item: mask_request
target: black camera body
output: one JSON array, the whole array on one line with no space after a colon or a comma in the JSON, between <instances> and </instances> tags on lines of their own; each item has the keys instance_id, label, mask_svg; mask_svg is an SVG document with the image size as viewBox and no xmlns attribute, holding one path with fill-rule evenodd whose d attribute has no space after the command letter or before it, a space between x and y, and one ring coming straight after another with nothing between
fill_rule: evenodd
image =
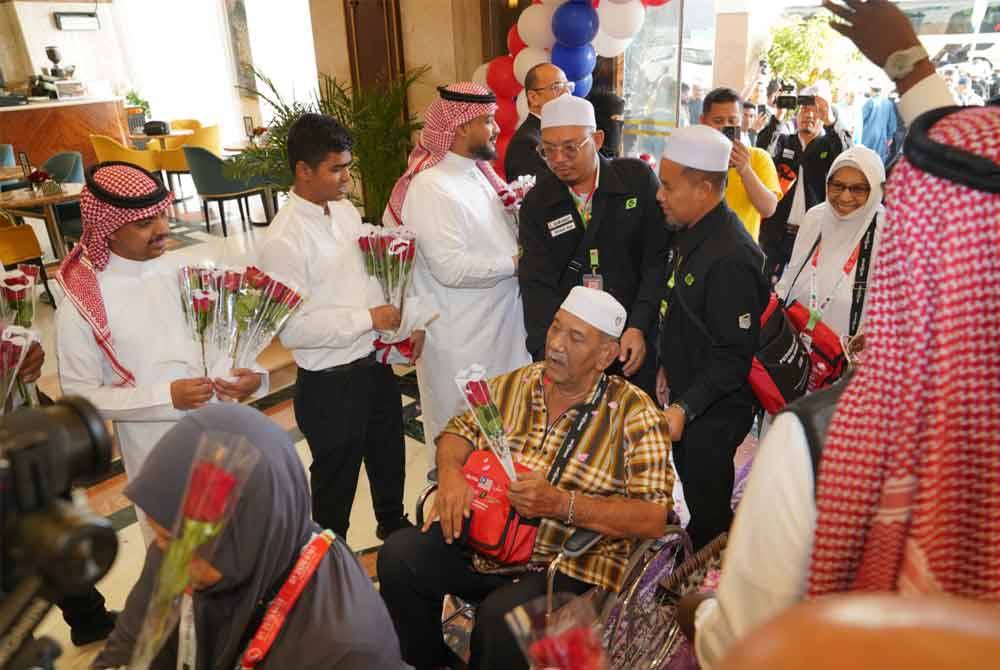
<instances>
[{"instance_id":1,"label":"black camera body","mask_svg":"<svg viewBox=\"0 0 1000 670\"><path fill-rule=\"evenodd\" d=\"M25 408L0 419L0 669L45 667L59 652L52 641L34 639L31 634L49 610L53 601L88 590L108 572L117 554L117 536L107 520L92 514L84 501L74 499L72 486L110 471L111 439L98 411L86 400L70 397L46 408Z\"/></svg>"},{"instance_id":2,"label":"black camera body","mask_svg":"<svg viewBox=\"0 0 1000 670\"><path fill-rule=\"evenodd\" d=\"M779 90L779 94L776 99L775 106L779 109L790 109L795 110L798 106L798 99L796 95L796 87L794 83L788 83L782 82Z\"/></svg>"}]
</instances>

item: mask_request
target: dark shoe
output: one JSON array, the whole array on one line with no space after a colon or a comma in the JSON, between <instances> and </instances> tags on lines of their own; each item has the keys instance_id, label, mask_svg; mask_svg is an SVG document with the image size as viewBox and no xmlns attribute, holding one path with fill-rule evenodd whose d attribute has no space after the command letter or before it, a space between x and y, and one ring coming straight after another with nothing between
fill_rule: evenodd
<instances>
[{"instance_id":1,"label":"dark shoe","mask_svg":"<svg viewBox=\"0 0 1000 670\"><path fill-rule=\"evenodd\" d=\"M94 617L85 624L72 627L70 631L71 642L78 647L90 644L107 638L114 629L118 613L110 611L104 611L102 615Z\"/></svg>"},{"instance_id":2,"label":"dark shoe","mask_svg":"<svg viewBox=\"0 0 1000 670\"><path fill-rule=\"evenodd\" d=\"M376 531L376 536L378 539L383 541L393 533L399 530L414 526L409 520L407 515L405 515L391 522L383 524L383 523L378 524Z\"/></svg>"}]
</instances>

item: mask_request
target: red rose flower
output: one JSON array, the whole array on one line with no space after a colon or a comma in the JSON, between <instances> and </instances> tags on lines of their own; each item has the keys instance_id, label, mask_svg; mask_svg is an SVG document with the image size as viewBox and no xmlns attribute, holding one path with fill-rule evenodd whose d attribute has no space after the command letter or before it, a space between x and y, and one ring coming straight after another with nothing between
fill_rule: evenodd
<instances>
[{"instance_id":1,"label":"red rose flower","mask_svg":"<svg viewBox=\"0 0 1000 670\"><path fill-rule=\"evenodd\" d=\"M27 286L31 280L23 274L12 274L2 280L3 285L11 287L23 286Z\"/></svg>"},{"instance_id":2,"label":"red rose flower","mask_svg":"<svg viewBox=\"0 0 1000 670\"><path fill-rule=\"evenodd\" d=\"M470 380L465 385L465 395L472 407L476 408L488 405L491 401L489 389L485 380Z\"/></svg>"},{"instance_id":3,"label":"red rose flower","mask_svg":"<svg viewBox=\"0 0 1000 670\"><path fill-rule=\"evenodd\" d=\"M192 304L195 312L202 314L211 312L216 301L216 295L214 292L205 290L196 290L192 292Z\"/></svg>"},{"instance_id":4,"label":"red rose flower","mask_svg":"<svg viewBox=\"0 0 1000 670\"><path fill-rule=\"evenodd\" d=\"M406 261L411 261L415 258L416 246L415 241L411 240L408 245L403 255L403 259Z\"/></svg>"},{"instance_id":5,"label":"red rose flower","mask_svg":"<svg viewBox=\"0 0 1000 670\"><path fill-rule=\"evenodd\" d=\"M371 240L370 236L366 235L358 238L359 247L363 253L369 253L371 249Z\"/></svg>"},{"instance_id":6,"label":"red rose flower","mask_svg":"<svg viewBox=\"0 0 1000 670\"><path fill-rule=\"evenodd\" d=\"M268 283L269 277L257 267L253 265L246 267L245 276L249 284L256 289L261 289Z\"/></svg>"},{"instance_id":7,"label":"red rose flower","mask_svg":"<svg viewBox=\"0 0 1000 670\"><path fill-rule=\"evenodd\" d=\"M283 302L288 309L293 309L299 305L302 300L302 296L298 293L293 291L289 291L286 295Z\"/></svg>"},{"instance_id":8,"label":"red rose flower","mask_svg":"<svg viewBox=\"0 0 1000 670\"><path fill-rule=\"evenodd\" d=\"M238 291L242 281L242 274L236 271L225 271L223 278L223 286L227 291L232 292Z\"/></svg>"},{"instance_id":9,"label":"red rose flower","mask_svg":"<svg viewBox=\"0 0 1000 670\"><path fill-rule=\"evenodd\" d=\"M6 285L2 287L2 292L4 300L8 302L19 302L26 299L27 289L25 288L11 288Z\"/></svg>"},{"instance_id":10,"label":"red rose flower","mask_svg":"<svg viewBox=\"0 0 1000 670\"><path fill-rule=\"evenodd\" d=\"M47 181L52 177L46 172L42 170L36 169L29 174L28 179L30 183L37 184Z\"/></svg>"},{"instance_id":11,"label":"red rose flower","mask_svg":"<svg viewBox=\"0 0 1000 670\"><path fill-rule=\"evenodd\" d=\"M285 295L291 290L287 286L275 280L267 289L267 296L276 302L283 302Z\"/></svg>"},{"instance_id":12,"label":"red rose flower","mask_svg":"<svg viewBox=\"0 0 1000 670\"><path fill-rule=\"evenodd\" d=\"M220 520L225 512L231 494L237 483L237 477L207 461L196 463L192 472L188 491L184 504L184 517L191 520L207 522L216 522Z\"/></svg>"},{"instance_id":13,"label":"red rose flower","mask_svg":"<svg viewBox=\"0 0 1000 670\"><path fill-rule=\"evenodd\" d=\"M28 264L19 264L16 269L28 278L37 282L40 276L40 270L39 266Z\"/></svg>"}]
</instances>

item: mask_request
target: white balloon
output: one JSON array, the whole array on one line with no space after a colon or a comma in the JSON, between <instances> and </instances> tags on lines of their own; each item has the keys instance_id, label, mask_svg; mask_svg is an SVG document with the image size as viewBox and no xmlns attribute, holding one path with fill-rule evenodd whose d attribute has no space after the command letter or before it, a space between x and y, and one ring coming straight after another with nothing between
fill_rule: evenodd
<instances>
[{"instance_id":1,"label":"white balloon","mask_svg":"<svg viewBox=\"0 0 1000 670\"><path fill-rule=\"evenodd\" d=\"M523 10L517 22L518 33L527 46L543 49L551 48L555 42L555 37L551 28L552 17L556 7L549 5L531 5Z\"/></svg>"},{"instance_id":2,"label":"white balloon","mask_svg":"<svg viewBox=\"0 0 1000 670\"><path fill-rule=\"evenodd\" d=\"M600 29L591 44L599 57L613 58L622 54L633 42L633 38L620 39L608 36Z\"/></svg>"},{"instance_id":3,"label":"white balloon","mask_svg":"<svg viewBox=\"0 0 1000 670\"><path fill-rule=\"evenodd\" d=\"M549 52L543 49L531 47L526 47L517 54L514 60L514 71L516 79L523 85L524 85L526 75L531 68L538 64L550 62L551 57Z\"/></svg>"},{"instance_id":4,"label":"white balloon","mask_svg":"<svg viewBox=\"0 0 1000 670\"><path fill-rule=\"evenodd\" d=\"M474 72L471 78L472 82L483 86L487 86L487 73L489 62L480 65Z\"/></svg>"},{"instance_id":5,"label":"white balloon","mask_svg":"<svg viewBox=\"0 0 1000 670\"><path fill-rule=\"evenodd\" d=\"M530 111L528 105L526 95L526 91L523 88L516 98L516 106L518 113L518 128L526 120Z\"/></svg>"},{"instance_id":6,"label":"white balloon","mask_svg":"<svg viewBox=\"0 0 1000 670\"><path fill-rule=\"evenodd\" d=\"M611 37L618 39L626 39L635 36L641 28L645 17L645 9L639 0L632 0L624 4L616 4L608 2L602 2L597 9L599 19L600 31Z\"/></svg>"}]
</instances>

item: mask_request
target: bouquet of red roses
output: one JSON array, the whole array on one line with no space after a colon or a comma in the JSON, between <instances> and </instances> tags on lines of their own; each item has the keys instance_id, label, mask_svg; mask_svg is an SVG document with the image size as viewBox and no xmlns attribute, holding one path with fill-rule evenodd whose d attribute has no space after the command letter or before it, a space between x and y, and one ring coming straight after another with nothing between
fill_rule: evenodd
<instances>
[{"instance_id":1,"label":"bouquet of red roses","mask_svg":"<svg viewBox=\"0 0 1000 670\"><path fill-rule=\"evenodd\" d=\"M175 627L179 618L181 600L190 587L190 566L195 556L206 561L211 561L212 540L222 533L235 508L244 484L250 477L259 457L259 452L243 437L220 433L206 433L198 446L178 515L171 534L172 539L164 554L142 626L128 667L133 670L148 668Z\"/></svg>"},{"instance_id":2,"label":"bouquet of red roses","mask_svg":"<svg viewBox=\"0 0 1000 670\"><path fill-rule=\"evenodd\" d=\"M363 255L367 274L377 279L382 289L385 302L401 309L412 273L416 250L416 241L414 233L404 227L386 228L365 224L365 231L358 239L358 244Z\"/></svg>"},{"instance_id":3,"label":"bouquet of red roses","mask_svg":"<svg viewBox=\"0 0 1000 670\"><path fill-rule=\"evenodd\" d=\"M487 441L491 449L504 468L505 472L511 481L515 481L517 478L512 456L508 445L500 411L493 400L487 383L485 367L475 364L459 372L455 380Z\"/></svg>"},{"instance_id":4,"label":"bouquet of red roses","mask_svg":"<svg viewBox=\"0 0 1000 670\"><path fill-rule=\"evenodd\" d=\"M533 175L522 175L508 184L504 190L500 192L500 197L506 211L514 216L515 224L519 223L519 210L524 199L527 194L536 184L536 177Z\"/></svg>"},{"instance_id":5,"label":"bouquet of red roses","mask_svg":"<svg viewBox=\"0 0 1000 670\"><path fill-rule=\"evenodd\" d=\"M291 285L263 272L255 266L248 266L242 275L233 310L233 325L229 331L225 351L232 368L249 367L260 354L281 331L291 316L299 307L304 299L302 293Z\"/></svg>"},{"instance_id":6,"label":"bouquet of red roses","mask_svg":"<svg viewBox=\"0 0 1000 670\"><path fill-rule=\"evenodd\" d=\"M37 332L18 326L7 326L0 335L0 415L4 415L13 409L15 397L19 396L28 403L28 394L23 384L18 378L24 361L31 345L39 339Z\"/></svg>"},{"instance_id":7,"label":"bouquet of red roses","mask_svg":"<svg viewBox=\"0 0 1000 670\"><path fill-rule=\"evenodd\" d=\"M32 328L36 307L36 287L40 274L40 267L29 264L18 264L17 269L0 274L0 313L5 323L27 329ZM38 404L37 388L34 383L26 384L17 381L17 390L26 406L34 406Z\"/></svg>"}]
</instances>

